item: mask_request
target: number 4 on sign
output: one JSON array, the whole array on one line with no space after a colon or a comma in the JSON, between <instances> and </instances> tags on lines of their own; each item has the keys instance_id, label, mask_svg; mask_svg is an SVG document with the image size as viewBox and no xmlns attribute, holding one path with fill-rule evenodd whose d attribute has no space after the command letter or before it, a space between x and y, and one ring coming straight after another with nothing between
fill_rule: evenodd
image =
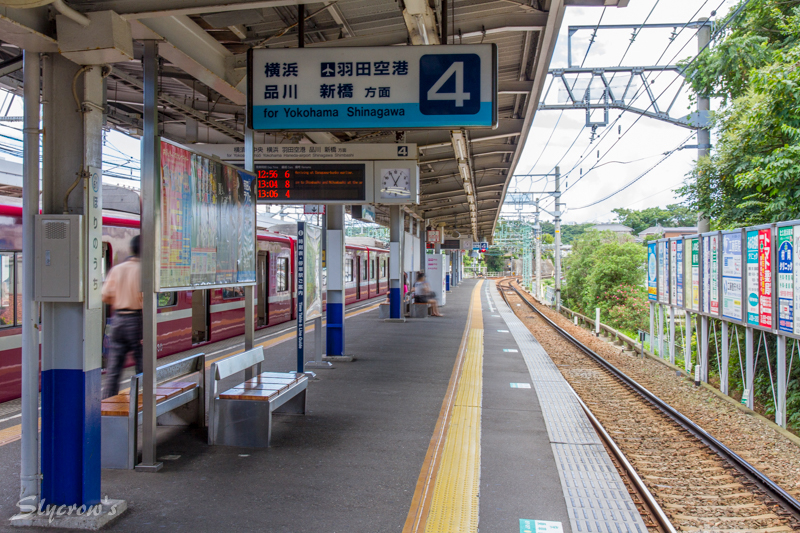
<instances>
[{"instance_id":1,"label":"number 4 on sign","mask_svg":"<svg viewBox=\"0 0 800 533\"><path fill-rule=\"evenodd\" d=\"M453 63L431 87L427 93L428 100L450 100L454 101L456 107L463 107L465 101L470 99L470 93L464 91L464 63L459 61ZM452 76L455 76L455 92L451 93L442 93L438 92L442 87Z\"/></svg>"}]
</instances>

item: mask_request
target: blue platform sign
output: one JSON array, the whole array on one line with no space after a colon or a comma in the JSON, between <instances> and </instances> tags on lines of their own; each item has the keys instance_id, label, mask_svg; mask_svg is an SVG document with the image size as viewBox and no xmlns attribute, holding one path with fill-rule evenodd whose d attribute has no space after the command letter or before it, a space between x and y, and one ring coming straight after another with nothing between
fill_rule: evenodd
<instances>
[{"instance_id":1,"label":"blue platform sign","mask_svg":"<svg viewBox=\"0 0 800 533\"><path fill-rule=\"evenodd\" d=\"M497 47L493 44L463 45L384 47L257 49L248 51L248 127L261 131L445 128L492 127L497 126Z\"/></svg>"}]
</instances>

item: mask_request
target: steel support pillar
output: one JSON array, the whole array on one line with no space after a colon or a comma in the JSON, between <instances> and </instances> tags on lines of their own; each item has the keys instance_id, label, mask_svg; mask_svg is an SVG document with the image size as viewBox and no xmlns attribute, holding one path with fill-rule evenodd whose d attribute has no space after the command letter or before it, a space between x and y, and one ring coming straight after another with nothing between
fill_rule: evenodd
<instances>
[{"instance_id":1,"label":"steel support pillar","mask_svg":"<svg viewBox=\"0 0 800 533\"><path fill-rule=\"evenodd\" d=\"M656 302L650 302L649 330L650 340L650 352L655 354L655 348L656 344L655 339L655 324L656 306Z\"/></svg>"},{"instance_id":2,"label":"steel support pillar","mask_svg":"<svg viewBox=\"0 0 800 533\"><path fill-rule=\"evenodd\" d=\"M101 492L100 448L101 438L101 385L102 307L89 308L87 297L84 302L43 303L42 307L41 442L42 498L47 504L87 506L100 502ZM69 214L88 215L86 170L90 166L100 168L102 159L103 85L99 66L86 70L57 54L51 54L45 62L44 99L45 105L44 122L47 134L44 138L43 214L63 214L66 208ZM79 110L71 90L73 79L81 104ZM84 264L81 272L71 273L87 279L88 265ZM25 262L34 260L31 248L25 250Z\"/></svg>"},{"instance_id":3,"label":"steel support pillar","mask_svg":"<svg viewBox=\"0 0 800 533\"><path fill-rule=\"evenodd\" d=\"M662 304L658 304L658 341L657 345L658 351L658 356L663 359L664 357L664 347L665 343L664 334L664 307Z\"/></svg>"},{"instance_id":4,"label":"steel support pillar","mask_svg":"<svg viewBox=\"0 0 800 533\"><path fill-rule=\"evenodd\" d=\"M750 327L746 327L745 332L745 345L746 349L745 366L745 389L744 393L747 397L745 402L747 407L753 409L753 395L754 373L754 329Z\"/></svg>"},{"instance_id":5,"label":"steel support pillar","mask_svg":"<svg viewBox=\"0 0 800 533\"><path fill-rule=\"evenodd\" d=\"M31 252L34 248L34 237L35 217L39 212L39 178L40 60L38 53L25 51L23 61L24 119L23 128L24 136L23 159L23 242L22 249L26 251L27 259L23 257L22 274L22 322L21 393L22 405L21 444L20 501L37 507L40 493L39 444L39 356L38 305L34 298L35 261Z\"/></svg>"},{"instance_id":6,"label":"steel support pillar","mask_svg":"<svg viewBox=\"0 0 800 533\"><path fill-rule=\"evenodd\" d=\"M675 308L671 306L669 308L669 349L670 363L674 365L676 360L676 354L675 337L676 333L675 322Z\"/></svg>"},{"instance_id":7,"label":"steel support pillar","mask_svg":"<svg viewBox=\"0 0 800 533\"><path fill-rule=\"evenodd\" d=\"M786 335L777 335L777 403L775 415L775 423L786 429L787 388L786 341Z\"/></svg>"},{"instance_id":8,"label":"steel support pillar","mask_svg":"<svg viewBox=\"0 0 800 533\"><path fill-rule=\"evenodd\" d=\"M720 391L727 395L729 392L729 377L728 373L729 363L729 343L728 339L729 335L729 329L728 322L723 320L721 323L721 360L719 372L720 374Z\"/></svg>"},{"instance_id":9,"label":"steel support pillar","mask_svg":"<svg viewBox=\"0 0 800 533\"><path fill-rule=\"evenodd\" d=\"M254 346L254 338L255 322L254 309L255 305L254 298L254 291L255 287L251 284L244 287L245 302L244 321L244 350L252 350ZM245 171L255 172L254 155L254 131L249 128L245 128ZM249 379L253 377L253 372L252 367L245 370L245 378ZM259 363L256 370L260 375L261 371L261 363ZM258 257L257 249L254 256ZM257 248L257 239L254 244Z\"/></svg>"},{"instance_id":10,"label":"steel support pillar","mask_svg":"<svg viewBox=\"0 0 800 533\"><path fill-rule=\"evenodd\" d=\"M144 75L143 86L144 103L141 166L141 203L142 207L141 226L141 268L142 276L141 285L143 296L143 386L142 461L135 470L146 472L155 472L161 469L162 463L156 462L156 432L155 373L157 354L157 295L155 291L156 245L158 222L160 214L159 198L160 180L160 139L158 135L158 41L146 40L144 44L143 71Z\"/></svg>"},{"instance_id":11,"label":"steel support pillar","mask_svg":"<svg viewBox=\"0 0 800 533\"><path fill-rule=\"evenodd\" d=\"M708 372L709 362L708 358L709 354L709 318L705 316L700 316L700 331L698 337L698 347L700 352L699 356L701 368L701 381L708 383Z\"/></svg>"},{"instance_id":12,"label":"steel support pillar","mask_svg":"<svg viewBox=\"0 0 800 533\"><path fill-rule=\"evenodd\" d=\"M684 360L684 367L687 373L693 374L692 357L692 350L691 343L693 326L691 313L689 311L685 311L685 337Z\"/></svg>"},{"instance_id":13,"label":"steel support pillar","mask_svg":"<svg viewBox=\"0 0 800 533\"><path fill-rule=\"evenodd\" d=\"M330 357L343 356L345 345L345 315L344 311L345 297L344 274L344 235L345 223L344 205L326 205L326 215L327 231L326 236L327 296L326 300L327 312L326 341L326 355Z\"/></svg>"},{"instance_id":14,"label":"steel support pillar","mask_svg":"<svg viewBox=\"0 0 800 533\"><path fill-rule=\"evenodd\" d=\"M403 318L402 307L402 276L403 260L402 256L404 227L403 216L403 212L399 206L390 206L390 283L389 287L390 297L390 319L399 319Z\"/></svg>"}]
</instances>

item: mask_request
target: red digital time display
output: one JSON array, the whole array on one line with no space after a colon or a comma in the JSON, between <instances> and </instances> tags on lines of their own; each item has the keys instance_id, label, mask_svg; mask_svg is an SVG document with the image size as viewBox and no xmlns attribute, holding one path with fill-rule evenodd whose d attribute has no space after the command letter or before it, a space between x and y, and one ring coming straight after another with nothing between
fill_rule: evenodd
<instances>
[{"instance_id":1,"label":"red digital time display","mask_svg":"<svg viewBox=\"0 0 800 533\"><path fill-rule=\"evenodd\" d=\"M365 202L365 164L339 164L323 163L317 164L297 163L275 164L257 164L255 168L257 173L257 182L256 193L257 203L271 203L294 204L334 201Z\"/></svg>"}]
</instances>

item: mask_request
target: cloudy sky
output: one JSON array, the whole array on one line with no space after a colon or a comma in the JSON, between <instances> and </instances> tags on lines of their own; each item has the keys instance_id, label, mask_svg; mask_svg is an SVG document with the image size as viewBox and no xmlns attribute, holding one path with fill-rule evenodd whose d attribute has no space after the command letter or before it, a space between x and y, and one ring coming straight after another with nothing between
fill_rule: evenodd
<instances>
[{"instance_id":1,"label":"cloudy sky","mask_svg":"<svg viewBox=\"0 0 800 533\"><path fill-rule=\"evenodd\" d=\"M610 127L599 127L592 143L592 129L585 126L585 111L541 110L537 112L516 174L547 174L559 165L564 183L570 187L563 197L566 207L565 221L578 223L614 220L612 209L620 207L638 209L675 203L679 200L673 192L683 182L697 155L697 149L685 149L676 152L628 188L604 201L582 209L618 190L658 163L666 153L683 144L697 144L691 130L631 113L612 109L609 116ZM593 31L589 30L577 31L573 37L573 65L589 67L642 66L674 64L679 60L693 57L698 51L696 28L682 28L684 23L702 17L721 18L736 2L732 0L632 0L627 8L568 8L554 53L551 68L567 67L567 32L570 25L596 25L656 23L676 24L676 29L643 29L631 44L631 29L598 31L595 41L586 54ZM679 90L681 80L673 73L651 74L651 87L661 109L667 109ZM531 178L515 178L509 190L529 191L552 190L553 184ZM690 111L688 93L685 89L678 94L671 112L671 116L682 117ZM634 105L645 109L650 103L640 85L634 93L639 95ZM556 103L559 99L557 80L547 98L546 103ZM513 205L505 204L504 214L512 215L517 213ZM602 120L602 111L595 111L592 120ZM612 84L627 83L627 77L621 77Z\"/></svg>"},{"instance_id":2,"label":"cloudy sky","mask_svg":"<svg viewBox=\"0 0 800 533\"><path fill-rule=\"evenodd\" d=\"M560 168L564 185L569 187L563 197L566 207L564 221L577 223L614 220L612 209L619 207L635 209L666 205L679 201L673 191L682 183L696 158L696 149L686 149L675 152L629 187L605 200L594 204L637 178L659 162L666 153L684 144L697 144L691 130L631 113L611 109L608 127L598 127L592 142L592 129L585 126L585 111L539 110L536 115L516 174L550 174L557 164ZM632 30L600 30L587 53L592 30L577 31L573 37L573 65L588 67L641 66L674 64L680 60L693 57L698 51L696 29L682 26L687 22L703 17L720 18L735 4L737 0L631 0L627 8L568 7L555 50L551 68L567 67L567 35L569 26L576 25L664 23L675 24L675 29L642 29L631 44ZM105 132L104 170L138 178L140 142L115 131ZM680 90L681 81L675 73L664 72L650 75L651 87L661 109L666 109L677 95L671 114L679 117L690 112L687 89ZM552 190L554 183L534 178L514 178L509 190L528 191ZM645 109L650 103L641 85L634 85L631 93L638 95L632 104ZM564 91L556 80L547 96L546 103L563 102ZM22 102L18 97L12 105L8 115L22 115ZM138 188L138 182L105 177L106 181ZM9 130L21 128L20 124L2 124L5 135L20 135ZM509 203L504 206L504 215L517 216L516 208ZM614 87L627 84L627 76L617 76L612 83ZM576 90L582 91L586 86L572 79ZM602 119L602 111L595 111L592 120ZM542 204L552 211L552 200ZM525 207L523 211L531 212L533 207Z\"/></svg>"}]
</instances>

